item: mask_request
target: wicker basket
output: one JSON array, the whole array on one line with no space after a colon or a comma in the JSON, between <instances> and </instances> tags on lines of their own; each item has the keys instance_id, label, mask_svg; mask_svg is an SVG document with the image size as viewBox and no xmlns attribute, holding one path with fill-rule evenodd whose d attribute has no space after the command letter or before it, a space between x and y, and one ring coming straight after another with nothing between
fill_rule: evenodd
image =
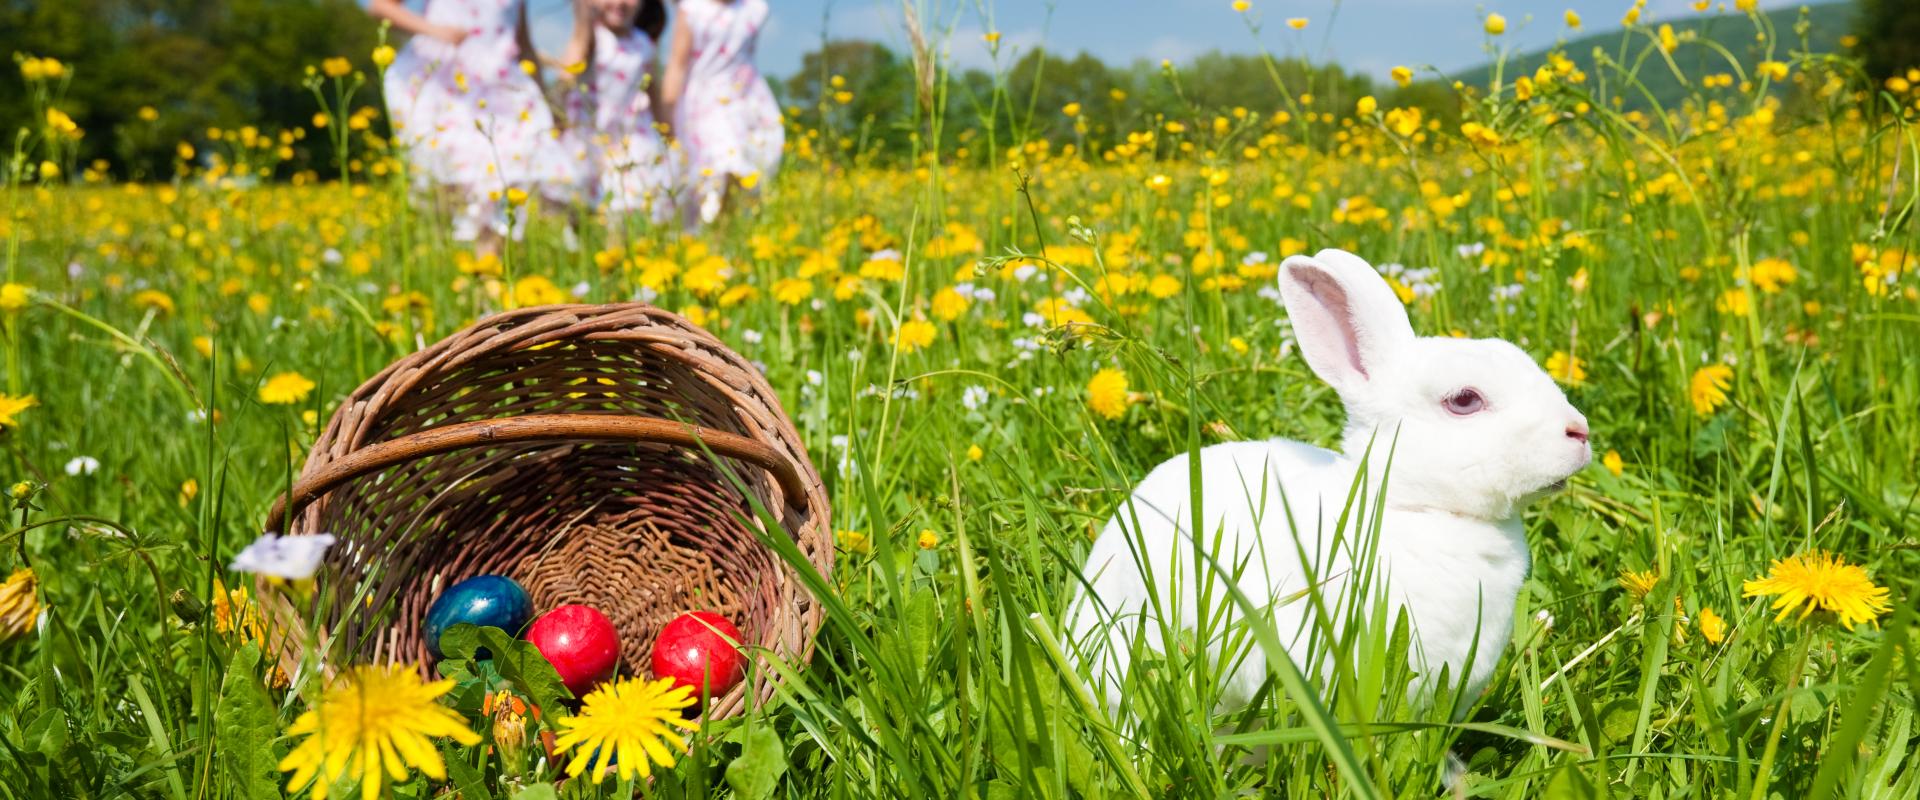
<instances>
[{"instance_id":1,"label":"wicker basket","mask_svg":"<svg viewBox=\"0 0 1920 800\"><path fill-rule=\"evenodd\" d=\"M363 384L342 403L317 441L291 493L274 504L266 529L279 529L291 502L290 534L330 532L341 540L329 553L315 598L284 615L321 622L316 634L330 660L430 663L420 632L427 608L443 588L475 574L506 574L527 587L538 613L564 603L587 603L603 611L621 632L621 673L643 675L656 633L669 619L691 610L714 610L732 619L759 654L798 664L809 658L822 611L764 543L743 485L823 575L831 572L833 557L826 493L792 425L759 372L710 334L670 313L640 303L535 307L495 315L397 362ZM717 699L707 713L724 717L744 708L747 684ZM776 673L760 668L751 688L762 703L772 697ZM293 641L314 641L295 619Z\"/></svg>"}]
</instances>

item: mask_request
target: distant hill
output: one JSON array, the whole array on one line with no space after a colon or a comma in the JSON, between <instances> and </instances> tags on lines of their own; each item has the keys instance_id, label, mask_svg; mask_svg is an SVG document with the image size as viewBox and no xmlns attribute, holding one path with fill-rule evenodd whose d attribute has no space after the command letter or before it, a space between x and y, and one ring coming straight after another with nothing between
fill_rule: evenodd
<instances>
[{"instance_id":1,"label":"distant hill","mask_svg":"<svg viewBox=\"0 0 1920 800\"><path fill-rule=\"evenodd\" d=\"M1755 27L1744 14L1687 14L1667 19L1653 19L1649 28L1656 31L1661 24L1671 24L1676 34L1697 30L1699 38L1715 40L1739 58L1749 73L1762 54L1755 39ZM1560 49L1596 82L1600 76L1594 65L1593 49L1599 48L1617 60L1621 58L1622 29L1615 28L1566 41L1563 46L1518 54L1507 60L1504 76L1510 82L1515 76L1532 74L1544 62L1549 51ZM1839 52L1841 38L1852 32L1856 9L1852 2L1830 2L1806 6L1811 27L1808 33L1808 47L1815 53ZM1688 96L1688 89L1682 86L1656 52L1640 65L1639 78L1663 107L1674 108ZM1682 44L1673 54L1674 61L1692 82L1707 74L1729 71L1723 57L1712 49L1693 44ZM1780 43L1775 52L1776 60L1787 60L1788 53L1802 48L1794 29L1800 18L1800 6L1767 12ZM1485 87L1491 79L1492 63L1456 73L1453 77L1471 86ZM1648 102L1637 90L1620 91L1626 109L1645 108ZM1627 64L1649 41L1637 33L1626 48Z\"/></svg>"}]
</instances>

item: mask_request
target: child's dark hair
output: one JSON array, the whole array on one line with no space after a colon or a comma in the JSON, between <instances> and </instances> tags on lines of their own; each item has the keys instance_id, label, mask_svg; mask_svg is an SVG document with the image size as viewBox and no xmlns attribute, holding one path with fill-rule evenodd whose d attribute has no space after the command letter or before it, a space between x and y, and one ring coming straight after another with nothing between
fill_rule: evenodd
<instances>
[{"instance_id":1,"label":"child's dark hair","mask_svg":"<svg viewBox=\"0 0 1920 800\"><path fill-rule=\"evenodd\" d=\"M667 26L668 14L664 0L642 0L636 13L634 27L643 32L651 39L658 41Z\"/></svg>"}]
</instances>

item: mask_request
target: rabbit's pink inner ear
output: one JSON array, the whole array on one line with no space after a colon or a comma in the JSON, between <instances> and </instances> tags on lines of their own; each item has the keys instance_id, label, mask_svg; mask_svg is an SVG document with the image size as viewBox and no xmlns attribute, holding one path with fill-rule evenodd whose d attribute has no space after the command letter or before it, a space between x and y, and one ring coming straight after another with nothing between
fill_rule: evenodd
<instances>
[{"instance_id":1,"label":"rabbit's pink inner ear","mask_svg":"<svg viewBox=\"0 0 1920 800\"><path fill-rule=\"evenodd\" d=\"M1284 265L1282 273L1282 290L1298 343L1303 355L1317 374L1336 389L1345 392L1362 386L1369 378L1353 303L1346 286L1319 265L1302 260Z\"/></svg>"},{"instance_id":2,"label":"rabbit's pink inner ear","mask_svg":"<svg viewBox=\"0 0 1920 800\"><path fill-rule=\"evenodd\" d=\"M1319 303L1329 325L1333 339L1347 367L1364 379L1368 377L1366 365L1362 358L1352 305L1344 286L1330 276L1316 270L1301 275L1301 283L1309 292L1312 298Z\"/></svg>"}]
</instances>

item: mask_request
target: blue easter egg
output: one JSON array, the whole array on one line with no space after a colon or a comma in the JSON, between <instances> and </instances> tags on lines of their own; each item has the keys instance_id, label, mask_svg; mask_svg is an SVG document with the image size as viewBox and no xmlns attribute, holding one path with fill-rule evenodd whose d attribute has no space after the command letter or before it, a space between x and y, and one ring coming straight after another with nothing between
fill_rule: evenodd
<instances>
[{"instance_id":1,"label":"blue easter egg","mask_svg":"<svg viewBox=\"0 0 1920 800\"><path fill-rule=\"evenodd\" d=\"M503 576L481 575L461 581L446 589L429 608L423 627L423 636L429 652L437 658L443 655L439 645L440 636L449 627L462 623L499 628L516 637L526 625L531 616L532 608L529 596L517 582Z\"/></svg>"}]
</instances>

